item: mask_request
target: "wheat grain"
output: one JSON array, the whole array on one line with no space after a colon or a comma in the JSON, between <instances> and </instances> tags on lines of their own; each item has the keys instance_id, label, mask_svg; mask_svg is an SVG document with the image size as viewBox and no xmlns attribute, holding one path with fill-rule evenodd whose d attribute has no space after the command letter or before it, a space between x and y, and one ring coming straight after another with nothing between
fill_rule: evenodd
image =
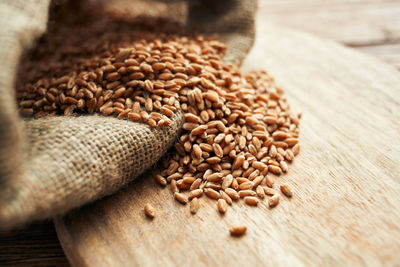
<instances>
[{"instance_id":1,"label":"wheat grain","mask_svg":"<svg viewBox=\"0 0 400 267\"><path fill-rule=\"evenodd\" d=\"M258 205L259 201L256 197L250 196L246 196L245 198L244 196L244 201L247 205L256 206Z\"/></svg>"},{"instance_id":2,"label":"wheat grain","mask_svg":"<svg viewBox=\"0 0 400 267\"><path fill-rule=\"evenodd\" d=\"M174 195L175 199L182 204L186 204L188 201L188 197L186 196L182 193L175 192Z\"/></svg>"},{"instance_id":3,"label":"wheat grain","mask_svg":"<svg viewBox=\"0 0 400 267\"><path fill-rule=\"evenodd\" d=\"M223 199L218 199L217 205L218 211L222 214L226 213L227 209L227 201L226 203L225 199L221 198Z\"/></svg>"},{"instance_id":4,"label":"wheat grain","mask_svg":"<svg viewBox=\"0 0 400 267\"><path fill-rule=\"evenodd\" d=\"M289 186L290 185L285 184L281 184L280 187L281 192L286 196L288 197L292 197L292 195L293 195L291 190Z\"/></svg>"},{"instance_id":5,"label":"wheat grain","mask_svg":"<svg viewBox=\"0 0 400 267\"><path fill-rule=\"evenodd\" d=\"M192 199L190 203L190 211L192 214L196 214L198 212L199 208L199 202L198 197L197 199L196 197Z\"/></svg>"},{"instance_id":6,"label":"wheat grain","mask_svg":"<svg viewBox=\"0 0 400 267\"><path fill-rule=\"evenodd\" d=\"M247 227L242 225L236 225L231 227L230 227L229 231L232 236L241 236L245 234L247 230Z\"/></svg>"},{"instance_id":7,"label":"wheat grain","mask_svg":"<svg viewBox=\"0 0 400 267\"><path fill-rule=\"evenodd\" d=\"M147 217L148 216L150 218L154 218L155 216L155 209L150 204L146 204L144 207L144 211Z\"/></svg>"},{"instance_id":8,"label":"wheat grain","mask_svg":"<svg viewBox=\"0 0 400 267\"><path fill-rule=\"evenodd\" d=\"M280 199L279 195L276 194L274 195L268 200L268 204L270 208L272 208L278 205L280 200Z\"/></svg>"}]
</instances>

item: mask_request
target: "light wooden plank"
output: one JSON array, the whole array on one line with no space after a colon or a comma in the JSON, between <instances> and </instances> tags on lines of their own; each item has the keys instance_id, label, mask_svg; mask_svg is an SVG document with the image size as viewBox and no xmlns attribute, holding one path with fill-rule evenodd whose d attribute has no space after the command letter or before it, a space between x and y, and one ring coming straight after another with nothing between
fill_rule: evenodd
<instances>
[{"instance_id":1,"label":"light wooden plank","mask_svg":"<svg viewBox=\"0 0 400 267\"><path fill-rule=\"evenodd\" d=\"M386 44L388 45L368 46L355 47L358 51L374 56L385 62L394 66L399 69L400 69L400 44Z\"/></svg>"},{"instance_id":2,"label":"light wooden plank","mask_svg":"<svg viewBox=\"0 0 400 267\"><path fill-rule=\"evenodd\" d=\"M319 36L338 41L347 44L356 45L377 44L398 41L400 41L400 2L396 0L328 0L324 1L314 0L307 0L303 1L293 0L259 0L259 9L261 14L260 19L266 22L270 22L313 33Z\"/></svg>"},{"instance_id":3,"label":"light wooden plank","mask_svg":"<svg viewBox=\"0 0 400 267\"><path fill-rule=\"evenodd\" d=\"M395 68L335 43L318 39L307 34L265 24L259 25L257 43L244 64L245 69L267 69L285 90L294 110L302 112L301 131L302 150L287 175L279 178L279 182L288 182L293 186L294 196L291 200L283 199L279 207L269 210L264 202L257 208L246 207L239 203L230 208L225 216L220 216L216 210L214 201L203 199L199 213L194 216L190 215L188 207L183 207L172 199L170 191L159 188L149 176L135 182L118 194L76 211L56 220L56 227L63 247L72 264L87 266L280 266L394 266L400 262L400 176L400 138L400 74ZM243 238L230 238L227 227L236 223L245 223L248 227L248 233ZM150 202L157 210L157 216L152 222L143 215L143 206Z\"/></svg>"}]
</instances>

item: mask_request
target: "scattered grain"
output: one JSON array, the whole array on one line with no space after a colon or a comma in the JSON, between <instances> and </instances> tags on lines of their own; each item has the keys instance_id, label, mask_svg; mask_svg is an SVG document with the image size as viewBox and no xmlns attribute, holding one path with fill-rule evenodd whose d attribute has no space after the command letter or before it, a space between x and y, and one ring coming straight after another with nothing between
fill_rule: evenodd
<instances>
[{"instance_id":1,"label":"scattered grain","mask_svg":"<svg viewBox=\"0 0 400 267\"><path fill-rule=\"evenodd\" d=\"M148 216L150 218L154 218L155 216L155 210L152 205L148 204L147 203L144 207L144 211L147 217Z\"/></svg>"},{"instance_id":2,"label":"scattered grain","mask_svg":"<svg viewBox=\"0 0 400 267\"><path fill-rule=\"evenodd\" d=\"M280 196L277 194L273 195L268 201L268 204L270 208L272 208L278 205L280 200Z\"/></svg>"},{"instance_id":3,"label":"scattered grain","mask_svg":"<svg viewBox=\"0 0 400 267\"><path fill-rule=\"evenodd\" d=\"M217 205L218 211L222 214L226 213L227 209L227 202L223 199L218 199Z\"/></svg>"},{"instance_id":4,"label":"scattered grain","mask_svg":"<svg viewBox=\"0 0 400 267\"><path fill-rule=\"evenodd\" d=\"M175 192L174 195L175 199L182 204L186 204L188 201L188 197L182 193Z\"/></svg>"},{"instance_id":5,"label":"scattered grain","mask_svg":"<svg viewBox=\"0 0 400 267\"><path fill-rule=\"evenodd\" d=\"M195 198L192 199L190 203L190 211L192 214L196 214L198 212L199 208L199 199L195 197Z\"/></svg>"},{"instance_id":6,"label":"scattered grain","mask_svg":"<svg viewBox=\"0 0 400 267\"><path fill-rule=\"evenodd\" d=\"M231 235L234 236L241 236L245 234L247 230L247 227L242 225L234 225L236 226L232 226L229 230Z\"/></svg>"},{"instance_id":7,"label":"scattered grain","mask_svg":"<svg viewBox=\"0 0 400 267\"><path fill-rule=\"evenodd\" d=\"M291 190L288 184L281 184L280 187L281 192L286 196L288 197L292 197L292 195L293 195Z\"/></svg>"},{"instance_id":8,"label":"scattered grain","mask_svg":"<svg viewBox=\"0 0 400 267\"><path fill-rule=\"evenodd\" d=\"M256 206L258 205L259 201L256 197L250 196L246 196L244 199L244 201L247 205Z\"/></svg>"}]
</instances>

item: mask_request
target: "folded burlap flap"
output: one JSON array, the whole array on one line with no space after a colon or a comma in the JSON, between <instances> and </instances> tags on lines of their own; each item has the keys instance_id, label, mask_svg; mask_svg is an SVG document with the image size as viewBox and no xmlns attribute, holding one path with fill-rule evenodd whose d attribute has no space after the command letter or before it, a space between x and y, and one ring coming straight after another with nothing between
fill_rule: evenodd
<instances>
[{"instance_id":1,"label":"folded burlap flap","mask_svg":"<svg viewBox=\"0 0 400 267\"><path fill-rule=\"evenodd\" d=\"M19 60L23 54L45 30L48 17L49 0L2 0L0 4L0 60L0 118L0 229L8 229L35 220L49 218L94 200L111 194L137 177L158 160L162 156L178 137L183 118L180 112L173 117L173 125L167 128L151 128L144 124L97 115L93 116L58 117L35 119L21 119L18 114L14 85ZM254 14L256 7L256 0L241 1L237 0L211 1L190 1L188 25L206 33L221 33L224 40L228 42L228 53L225 59L238 63L242 60L252 44L254 36ZM210 21L213 26L208 28Z\"/></svg>"}]
</instances>

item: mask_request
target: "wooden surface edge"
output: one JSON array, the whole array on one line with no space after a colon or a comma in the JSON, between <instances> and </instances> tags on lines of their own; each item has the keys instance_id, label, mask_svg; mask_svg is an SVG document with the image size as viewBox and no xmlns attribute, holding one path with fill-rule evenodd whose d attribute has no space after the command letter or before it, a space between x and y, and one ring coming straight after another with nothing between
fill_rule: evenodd
<instances>
[{"instance_id":1,"label":"wooden surface edge","mask_svg":"<svg viewBox=\"0 0 400 267\"><path fill-rule=\"evenodd\" d=\"M61 246L69 263L73 266L89 266L82 256L78 253L76 253L76 250L72 248L72 242L73 244L69 231L67 230L62 216L58 216L53 219L53 221L58 239Z\"/></svg>"}]
</instances>

